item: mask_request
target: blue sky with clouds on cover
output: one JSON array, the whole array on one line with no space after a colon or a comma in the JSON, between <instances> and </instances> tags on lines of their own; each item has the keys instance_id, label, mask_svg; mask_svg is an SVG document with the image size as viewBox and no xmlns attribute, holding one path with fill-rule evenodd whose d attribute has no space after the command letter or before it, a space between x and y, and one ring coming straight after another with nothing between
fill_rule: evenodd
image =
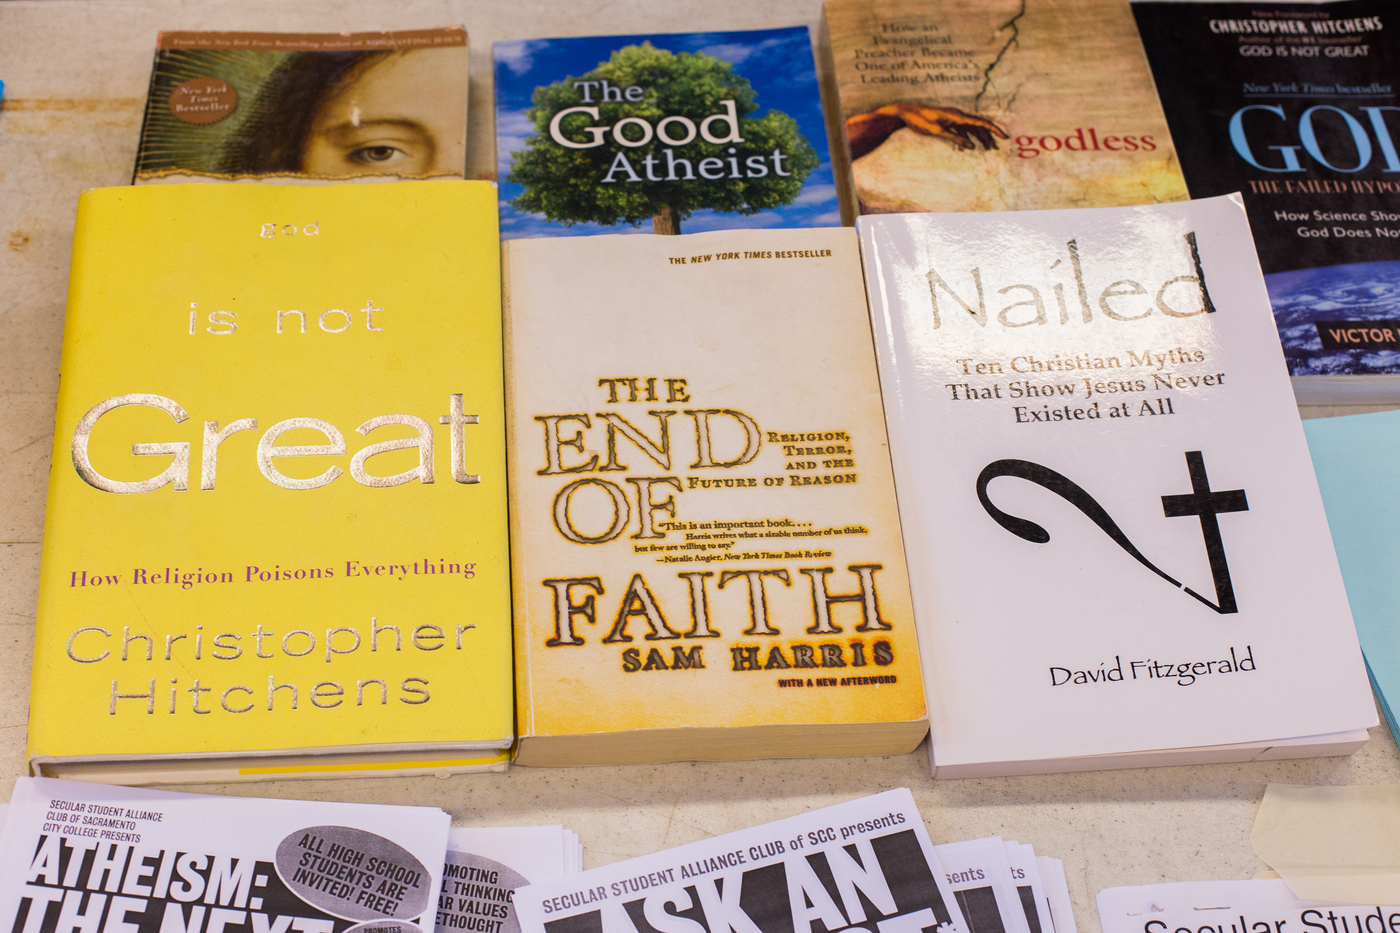
<instances>
[{"instance_id":1,"label":"blue sky with clouds on cover","mask_svg":"<svg viewBox=\"0 0 1400 933\"><path fill-rule=\"evenodd\" d=\"M499 41L494 44L497 147L502 237L563 236L603 233L651 233L651 224L605 226L591 223L568 225L547 222L542 215L520 212L507 203L524 189L505 180L510 168L510 153L522 148L535 128L526 115L535 89L571 76L581 76L607 61L615 50L647 41L658 48L679 52L702 52L731 62L735 73L749 80L756 93L756 118L776 109L793 117L821 160L793 204L748 216L704 210L695 212L681 225L684 233L740 228L837 226L840 218L810 39L806 26L790 28L736 32L663 34Z\"/></svg>"}]
</instances>

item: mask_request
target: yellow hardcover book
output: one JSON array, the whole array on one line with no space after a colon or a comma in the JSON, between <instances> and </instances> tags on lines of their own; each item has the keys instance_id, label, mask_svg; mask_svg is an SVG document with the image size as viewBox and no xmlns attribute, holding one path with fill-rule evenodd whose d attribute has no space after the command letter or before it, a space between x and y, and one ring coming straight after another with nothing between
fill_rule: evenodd
<instances>
[{"instance_id":1,"label":"yellow hardcover book","mask_svg":"<svg viewBox=\"0 0 1400 933\"><path fill-rule=\"evenodd\" d=\"M710 232L680 236L607 236L510 240L505 255L519 744L515 761L526 766L902 753L911 751L928 731L917 644L856 236L847 228Z\"/></svg>"},{"instance_id":2,"label":"yellow hardcover book","mask_svg":"<svg viewBox=\"0 0 1400 933\"><path fill-rule=\"evenodd\" d=\"M187 185L100 189L82 195L76 223L49 488L34 657L28 757L35 774L134 783L501 768L512 739L511 644L497 223L494 189L484 182L436 181L388 185Z\"/></svg>"}]
</instances>

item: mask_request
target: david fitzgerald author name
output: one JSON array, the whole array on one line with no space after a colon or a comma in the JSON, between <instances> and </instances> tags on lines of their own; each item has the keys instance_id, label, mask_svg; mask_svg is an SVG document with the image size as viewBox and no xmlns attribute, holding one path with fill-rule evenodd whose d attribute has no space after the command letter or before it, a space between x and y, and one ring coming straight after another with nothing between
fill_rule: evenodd
<instances>
[{"instance_id":1,"label":"david fitzgerald author name","mask_svg":"<svg viewBox=\"0 0 1400 933\"><path fill-rule=\"evenodd\" d=\"M1134 681L1157 681L1189 687L1204 676L1254 672L1256 668L1251 645L1246 645L1242 650L1230 645L1227 656L1210 660L1166 661L1158 659L1130 660L1125 663L1120 655L1115 655L1114 665L1110 667L1103 661L1095 668L1076 669L1067 667L1053 666L1049 668L1051 686L1123 683Z\"/></svg>"}]
</instances>

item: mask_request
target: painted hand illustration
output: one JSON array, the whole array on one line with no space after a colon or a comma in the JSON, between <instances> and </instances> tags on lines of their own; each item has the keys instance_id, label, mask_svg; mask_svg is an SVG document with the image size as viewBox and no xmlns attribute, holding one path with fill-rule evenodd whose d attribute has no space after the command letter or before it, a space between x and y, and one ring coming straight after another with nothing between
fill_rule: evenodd
<instances>
[{"instance_id":1,"label":"painted hand illustration","mask_svg":"<svg viewBox=\"0 0 1400 933\"><path fill-rule=\"evenodd\" d=\"M881 145L889 136L902 127L907 127L920 134L949 139L959 150L975 149L979 141L984 149L998 149L995 138L1010 139L1006 132L990 121L954 108L939 108L910 103L894 103L847 119L846 128L852 159L857 159Z\"/></svg>"}]
</instances>

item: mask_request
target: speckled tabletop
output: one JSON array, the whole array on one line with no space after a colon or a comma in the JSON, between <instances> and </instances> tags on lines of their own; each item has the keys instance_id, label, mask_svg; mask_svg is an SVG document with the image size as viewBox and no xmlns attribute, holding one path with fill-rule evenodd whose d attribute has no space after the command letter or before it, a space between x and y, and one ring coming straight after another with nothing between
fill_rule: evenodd
<instances>
[{"instance_id":1,"label":"speckled tabletop","mask_svg":"<svg viewBox=\"0 0 1400 933\"><path fill-rule=\"evenodd\" d=\"M0 111L0 795L8 798L8 777L22 774L32 636L73 213L80 190L129 183L156 32L161 29L290 29L344 31L466 24L472 49L468 163L472 177L493 178L491 42L503 38L770 27L819 22L820 0L675 0L666 3L641 0L446 0L299 2L284 0L0 0L0 78L6 85ZM935 842L996 834L1034 844L1038 853L1063 858L1079 925L1087 933L1100 929L1093 897L1103 887L1164 881L1249 878L1263 866L1250 848L1249 831L1266 783L1340 784L1400 782L1400 753L1384 725L1352 757L933 783L925 748L901 757L566 769L514 769L508 773L437 778L305 781L197 788L216 793L433 805L449 810L459 826L563 822L580 833L590 867L898 786L911 787ZM1342 409L1314 409L1306 415L1339 413Z\"/></svg>"}]
</instances>

